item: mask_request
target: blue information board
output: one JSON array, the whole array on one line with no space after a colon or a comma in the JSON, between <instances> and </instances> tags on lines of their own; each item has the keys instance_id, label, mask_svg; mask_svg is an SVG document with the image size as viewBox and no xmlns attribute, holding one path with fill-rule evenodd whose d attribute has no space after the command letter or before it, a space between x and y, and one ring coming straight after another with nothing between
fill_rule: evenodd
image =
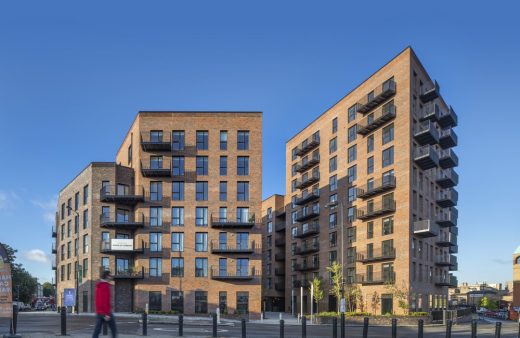
<instances>
[{"instance_id":1,"label":"blue information board","mask_svg":"<svg viewBox=\"0 0 520 338\"><path fill-rule=\"evenodd\" d=\"M76 300L75 294L76 290L73 288L65 288L64 291L64 306L68 307L71 306L75 306L75 298Z\"/></svg>"}]
</instances>

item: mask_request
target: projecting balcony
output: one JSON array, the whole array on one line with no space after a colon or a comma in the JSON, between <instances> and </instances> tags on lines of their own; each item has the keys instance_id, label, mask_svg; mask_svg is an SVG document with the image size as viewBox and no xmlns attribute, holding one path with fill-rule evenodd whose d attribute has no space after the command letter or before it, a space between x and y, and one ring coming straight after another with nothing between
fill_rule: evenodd
<instances>
[{"instance_id":1,"label":"projecting balcony","mask_svg":"<svg viewBox=\"0 0 520 338\"><path fill-rule=\"evenodd\" d=\"M253 254L257 248L254 241L252 241L249 243L240 243L242 242L232 244L220 243L217 241L211 243L211 253L220 254Z\"/></svg>"},{"instance_id":2,"label":"projecting balcony","mask_svg":"<svg viewBox=\"0 0 520 338\"><path fill-rule=\"evenodd\" d=\"M140 186L135 187L131 186L121 185L108 185L103 187L100 191L100 198L101 202L112 203L124 204L129 205L134 205L138 203L144 202L144 188Z\"/></svg>"},{"instance_id":3,"label":"projecting balcony","mask_svg":"<svg viewBox=\"0 0 520 338\"><path fill-rule=\"evenodd\" d=\"M56 227L54 224L52 227L51 234L52 238L57 238L57 234Z\"/></svg>"},{"instance_id":4,"label":"projecting balcony","mask_svg":"<svg viewBox=\"0 0 520 338\"><path fill-rule=\"evenodd\" d=\"M450 274L446 276L439 276L435 278L435 285L438 286L458 287L458 282L457 277L456 277L451 274Z\"/></svg>"},{"instance_id":5,"label":"projecting balcony","mask_svg":"<svg viewBox=\"0 0 520 338\"><path fill-rule=\"evenodd\" d=\"M297 271L307 271L318 270L319 268L319 262L315 262L305 263L302 262L302 263L295 264L294 268L296 272Z\"/></svg>"},{"instance_id":6,"label":"projecting balcony","mask_svg":"<svg viewBox=\"0 0 520 338\"><path fill-rule=\"evenodd\" d=\"M417 126L414 135L415 140L422 146L427 144L431 145L439 143L439 131L435 128L434 123L428 120L429 121L420 122Z\"/></svg>"},{"instance_id":7,"label":"projecting balcony","mask_svg":"<svg viewBox=\"0 0 520 338\"><path fill-rule=\"evenodd\" d=\"M142 239L140 247L135 246L133 239L119 239L115 239L107 240L101 240L100 253L123 254L129 254L144 253L145 244Z\"/></svg>"},{"instance_id":8,"label":"projecting balcony","mask_svg":"<svg viewBox=\"0 0 520 338\"><path fill-rule=\"evenodd\" d=\"M413 225L413 231L415 236L425 238L430 237L434 237L438 236L439 232L439 228L438 224L434 221L430 220L422 220L418 221L415 221Z\"/></svg>"},{"instance_id":9,"label":"projecting balcony","mask_svg":"<svg viewBox=\"0 0 520 338\"><path fill-rule=\"evenodd\" d=\"M438 119L438 123L441 128L452 127L453 127L457 126L458 122L458 117L451 106L450 107L448 111L441 111Z\"/></svg>"},{"instance_id":10,"label":"projecting balcony","mask_svg":"<svg viewBox=\"0 0 520 338\"><path fill-rule=\"evenodd\" d=\"M145 274L145 270L144 267L140 267L142 268L135 268L121 269L123 268L116 269L115 273L113 276L114 279L143 279Z\"/></svg>"},{"instance_id":11,"label":"projecting balcony","mask_svg":"<svg viewBox=\"0 0 520 338\"><path fill-rule=\"evenodd\" d=\"M320 160L320 158L319 154L315 154L317 155L312 155L311 158L307 159L302 159L301 161L296 164L296 171L301 173L313 167L318 164L319 164Z\"/></svg>"},{"instance_id":12,"label":"projecting balcony","mask_svg":"<svg viewBox=\"0 0 520 338\"><path fill-rule=\"evenodd\" d=\"M442 188L451 188L457 185L459 181L459 177L457 173L451 168L450 169L440 170L438 171L436 179L436 183Z\"/></svg>"},{"instance_id":13,"label":"projecting balcony","mask_svg":"<svg viewBox=\"0 0 520 338\"><path fill-rule=\"evenodd\" d=\"M296 246L295 251L295 255L304 255L316 252L320 251L319 250L319 245L318 243L314 243L312 244L311 244Z\"/></svg>"},{"instance_id":14,"label":"projecting balcony","mask_svg":"<svg viewBox=\"0 0 520 338\"><path fill-rule=\"evenodd\" d=\"M283 209L275 211L275 217L281 219L285 220L286 213L285 209Z\"/></svg>"},{"instance_id":15,"label":"projecting balcony","mask_svg":"<svg viewBox=\"0 0 520 338\"><path fill-rule=\"evenodd\" d=\"M178 156L191 157L196 155L197 153L196 145L186 145L182 146L174 144L172 146L172 156Z\"/></svg>"},{"instance_id":16,"label":"projecting balcony","mask_svg":"<svg viewBox=\"0 0 520 338\"><path fill-rule=\"evenodd\" d=\"M56 254L57 252L56 245L57 244L53 242L52 244L52 248L51 250L52 254Z\"/></svg>"},{"instance_id":17,"label":"projecting balcony","mask_svg":"<svg viewBox=\"0 0 520 338\"><path fill-rule=\"evenodd\" d=\"M445 247L456 246L457 244L457 237L456 235L451 233L452 232L448 232L444 233L440 233L436 241L436 245L441 247Z\"/></svg>"},{"instance_id":18,"label":"projecting balcony","mask_svg":"<svg viewBox=\"0 0 520 338\"><path fill-rule=\"evenodd\" d=\"M286 260L285 255L285 253L278 253L276 254L275 255L275 261L284 261Z\"/></svg>"},{"instance_id":19,"label":"projecting balcony","mask_svg":"<svg viewBox=\"0 0 520 338\"><path fill-rule=\"evenodd\" d=\"M141 133L141 146L144 151L170 151L171 149L170 133L165 133L156 131L156 132Z\"/></svg>"},{"instance_id":20,"label":"projecting balcony","mask_svg":"<svg viewBox=\"0 0 520 338\"><path fill-rule=\"evenodd\" d=\"M442 150L439 161L439 165L444 169L452 168L458 166L458 161L459 163L458 157L452 149L445 149L447 150Z\"/></svg>"},{"instance_id":21,"label":"projecting balcony","mask_svg":"<svg viewBox=\"0 0 520 338\"><path fill-rule=\"evenodd\" d=\"M297 147L296 154L301 157L307 153L320 145L320 139L319 135L315 134L302 142L302 143L298 148Z\"/></svg>"},{"instance_id":22,"label":"projecting balcony","mask_svg":"<svg viewBox=\"0 0 520 338\"><path fill-rule=\"evenodd\" d=\"M452 188L448 188L441 191L439 191L436 201L437 205L438 205L443 208L452 207L456 205L457 205L458 199L458 192Z\"/></svg>"},{"instance_id":23,"label":"projecting balcony","mask_svg":"<svg viewBox=\"0 0 520 338\"><path fill-rule=\"evenodd\" d=\"M141 163L141 172L144 177L171 177L172 175L171 161L168 159L163 159L165 160L152 162L145 164Z\"/></svg>"},{"instance_id":24,"label":"projecting balcony","mask_svg":"<svg viewBox=\"0 0 520 338\"><path fill-rule=\"evenodd\" d=\"M396 187L396 180L394 176L385 176L380 179L374 180L372 182L368 183L360 188L357 188L357 197L364 199L380 194L393 189Z\"/></svg>"},{"instance_id":25,"label":"projecting balcony","mask_svg":"<svg viewBox=\"0 0 520 338\"><path fill-rule=\"evenodd\" d=\"M303 238L314 235L319 234L320 230L319 223L315 223L308 226L308 227L304 229L303 227L298 228L296 232L293 236L295 238Z\"/></svg>"},{"instance_id":26,"label":"projecting balcony","mask_svg":"<svg viewBox=\"0 0 520 338\"><path fill-rule=\"evenodd\" d=\"M319 199L320 195L319 193L319 189L317 189L310 192L303 192L301 196L296 198L295 203L297 205L303 205L305 204L316 200Z\"/></svg>"},{"instance_id":27,"label":"projecting balcony","mask_svg":"<svg viewBox=\"0 0 520 338\"><path fill-rule=\"evenodd\" d=\"M286 226L285 222L279 222L281 223L276 223L275 226L275 230L276 232L280 232L285 231L286 227Z\"/></svg>"},{"instance_id":28,"label":"projecting balcony","mask_svg":"<svg viewBox=\"0 0 520 338\"><path fill-rule=\"evenodd\" d=\"M52 264L52 270L57 270L57 268L56 261L53 261Z\"/></svg>"},{"instance_id":29,"label":"projecting balcony","mask_svg":"<svg viewBox=\"0 0 520 338\"><path fill-rule=\"evenodd\" d=\"M439 165L439 158L436 150L430 145L427 145L422 147L415 149L414 158L415 163L423 170L427 170L435 167Z\"/></svg>"},{"instance_id":30,"label":"projecting balcony","mask_svg":"<svg viewBox=\"0 0 520 338\"><path fill-rule=\"evenodd\" d=\"M366 220L384 215L395 212L396 208L395 200L384 200L386 201L381 201L367 205L366 207L360 208L357 211L357 218L362 220Z\"/></svg>"},{"instance_id":31,"label":"projecting balcony","mask_svg":"<svg viewBox=\"0 0 520 338\"><path fill-rule=\"evenodd\" d=\"M275 276L285 276L285 269L283 268L275 268Z\"/></svg>"},{"instance_id":32,"label":"projecting balcony","mask_svg":"<svg viewBox=\"0 0 520 338\"><path fill-rule=\"evenodd\" d=\"M391 271L385 272L377 272L361 274L356 275L356 283L359 283L363 285L387 284L395 284L395 272Z\"/></svg>"},{"instance_id":33,"label":"projecting balcony","mask_svg":"<svg viewBox=\"0 0 520 338\"><path fill-rule=\"evenodd\" d=\"M441 148L445 149L457 146L458 140L457 134L455 132L452 128L449 128L441 130L439 140L439 144Z\"/></svg>"},{"instance_id":34,"label":"projecting balcony","mask_svg":"<svg viewBox=\"0 0 520 338\"><path fill-rule=\"evenodd\" d=\"M285 283L275 283L275 290L278 291L284 291L285 289Z\"/></svg>"},{"instance_id":35,"label":"projecting balcony","mask_svg":"<svg viewBox=\"0 0 520 338\"><path fill-rule=\"evenodd\" d=\"M458 211L456 208L452 207L450 208L446 208L442 210L440 215L438 215L437 222L441 227L456 227L457 225L458 215Z\"/></svg>"},{"instance_id":36,"label":"projecting balcony","mask_svg":"<svg viewBox=\"0 0 520 338\"><path fill-rule=\"evenodd\" d=\"M100 215L100 227L109 228L134 229L140 228L144 227L144 217L142 213L139 213L135 216L134 213L123 214L117 213L107 213Z\"/></svg>"},{"instance_id":37,"label":"projecting balcony","mask_svg":"<svg viewBox=\"0 0 520 338\"><path fill-rule=\"evenodd\" d=\"M455 227L452 227L448 230L455 235L459 236L458 235L458 227L454 226ZM454 208L449 208L452 209L456 209Z\"/></svg>"},{"instance_id":38,"label":"projecting balcony","mask_svg":"<svg viewBox=\"0 0 520 338\"><path fill-rule=\"evenodd\" d=\"M435 103L431 103L424 105L421 113L419 119L420 122L428 120L433 122L437 121L440 115L440 107Z\"/></svg>"},{"instance_id":39,"label":"projecting balcony","mask_svg":"<svg viewBox=\"0 0 520 338\"><path fill-rule=\"evenodd\" d=\"M293 281L293 288L302 288L300 287L306 288L310 287L311 283L310 281L306 280L297 280Z\"/></svg>"},{"instance_id":40,"label":"projecting balcony","mask_svg":"<svg viewBox=\"0 0 520 338\"><path fill-rule=\"evenodd\" d=\"M454 245L449 247L449 252L450 254L454 254L458 253L458 245Z\"/></svg>"},{"instance_id":41,"label":"projecting balcony","mask_svg":"<svg viewBox=\"0 0 520 338\"><path fill-rule=\"evenodd\" d=\"M286 239L284 238L279 238L275 239L275 246L278 247L284 247L286 244Z\"/></svg>"},{"instance_id":42,"label":"projecting balcony","mask_svg":"<svg viewBox=\"0 0 520 338\"><path fill-rule=\"evenodd\" d=\"M320 213L319 206L317 205L313 205L315 206L304 207L299 210L296 214L296 216L295 220L298 222L302 222L312 218L318 217Z\"/></svg>"},{"instance_id":43,"label":"projecting balcony","mask_svg":"<svg viewBox=\"0 0 520 338\"><path fill-rule=\"evenodd\" d=\"M313 173L305 177L303 177L296 182L296 188L301 190L306 188L317 182L319 182L320 176L319 172L313 172Z\"/></svg>"},{"instance_id":44,"label":"projecting balcony","mask_svg":"<svg viewBox=\"0 0 520 338\"><path fill-rule=\"evenodd\" d=\"M235 219L223 218L216 216L211 215L211 227L214 228L251 228L255 226L255 215L240 217Z\"/></svg>"},{"instance_id":45,"label":"projecting balcony","mask_svg":"<svg viewBox=\"0 0 520 338\"><path fill-rule=\"evenodd\" d=\"M357 112L365 114L378 106L396 94L396 84L393 79L389 79L379 86L357 103Z\"/></svg>"},{"instance_id":46,"label":"projecting balcony","mask_svg":"<svg viewBox=\"0 0 520 338\"><path fill-rule=\"evenodd\" d=\"M423 91L420 96L420 100L424 103L429 102L439 97L440 95L440 87L436 80L433 87L427 90Z\"/></svg>"},{"instance_id":47,"label":"projecting balcony","mask_svg":"<svg viewBox=\"0 0 520 338\"><path fill-rule=\"evenodd\" d=\"M396 257L396 252L395 248L381 248L370 251L362 252L357 254L357 262L367 263L383 261L394 260Z\"/></svg>"},{"instance_id":48,"label":"projecting balcony","mask_svg":"<svg viewBox=\"0 0 520 338\"><path fill-rule=\"evenodd\" d=\"M254 267L249 269L238 269L235 271L231 272L224 269L221 269L217 267L213 267L211 270L211 278L214 280L226 281L230 280L235 281L244 281L251 280L258 276L258 273L256 272Z\"/></svg>"},{"instance_id":49,"label":"projecting balcony","mask_svg":"<svg viewBox=\"0 0 520 338\"><path fill-rule=\"evenodd\" d=\"M457 260L456 256L452 255L437 255L435 259L435 264L438 266L448 266L452 265L457 264Z\"/></svg>"},{"instance_id":50,"label":"projecting balcony","mask_svg":"<svg viewBox=\"0 0 520 338\"><path fill-rule=\"evenodd\" d=\"M390 105L385 105L372 114L368 115L360 121L357 125L357 133L364 136L370 133L379 128L396 117L396 107L392 104L388 104Z\"/></svg>"},{"instance_id":51,"label":"projecting balcony","mask_svg":"<svg viewBox=\"0 0 520 338\"><path fill-rule=\"evenodd\" d=\"M171 176L173 181L195 182L197 176L196 171L176 170L178 169L172 168L172 172Z\"/></svg>"}]
</instances>

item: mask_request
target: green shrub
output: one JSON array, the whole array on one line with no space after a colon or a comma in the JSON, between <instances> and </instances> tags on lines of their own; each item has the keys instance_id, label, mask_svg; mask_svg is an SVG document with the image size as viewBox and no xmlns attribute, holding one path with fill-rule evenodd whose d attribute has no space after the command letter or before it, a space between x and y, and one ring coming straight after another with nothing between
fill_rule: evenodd
<instances>
[{"instance_id":1,"label":"green shrub","mask_svg":"<svg viewBox=\"0 0 520 338\"><path fill-rule=\"evenodd\" d=\"M426 312L411 312L410 311L409 316L414 317L418 317L426 316L430 315Z\"/></svg>"}]
</instances>

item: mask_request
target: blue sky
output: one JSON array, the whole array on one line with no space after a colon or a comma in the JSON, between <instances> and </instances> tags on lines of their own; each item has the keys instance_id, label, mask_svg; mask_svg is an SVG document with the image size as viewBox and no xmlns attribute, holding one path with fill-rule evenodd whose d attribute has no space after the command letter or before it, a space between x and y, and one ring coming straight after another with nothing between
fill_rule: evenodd
<instances>
[{"instance_id":1,"label":"blue sky","mask_svg":"<svg viewBox=\"0 0 520 338\"><path fill-rule=\"evenodd\" d=\"M57 192L90 161L110 161L138 110L260 110L264 112L264 197L284 190L284 149L286 141L406 46L411 44L431 75L439 81L444 98L453 106L459 116L459 230L459 281L505 281L511 278L511 253L520 244L518 206L520 153L517 133L520 120L518 106L520 45L519 2L481 3L473 1L397 2L374 1L370 3L347 1L310 2L304 1L195 1L185 2L163 1L12 1L0 3L0 219L0 240L17 248L22 262L42 280L50 280L50 234Z\"/></svg>"}]
</instances>

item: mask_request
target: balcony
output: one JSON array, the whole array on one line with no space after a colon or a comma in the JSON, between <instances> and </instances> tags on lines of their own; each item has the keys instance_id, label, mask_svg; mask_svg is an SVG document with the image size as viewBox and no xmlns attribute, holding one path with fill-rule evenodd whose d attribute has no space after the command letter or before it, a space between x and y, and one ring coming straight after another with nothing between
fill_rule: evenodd
<instances>
[{"instance_id":1,"label":"balcony","mask_svg":"<svg viewBox=\"0 0 520 338\"><path fill-rule=\"evenodd\" d=\"M293 236L295 238L303 238L314 235L319 234L320 230L319 223L315 223L310 225L307 228L303 229L303 227L298 228L296 232Z\"/></svg>"},{"instance_id":2,"label":"balcony","mask_svg":"<svg viewBox=\"0 0 520 338\"><path fill-rule=\"evenodd\" d=\"M457 146L458 141L458 137L454 130L452 128L449 128L441 130L439 138L439 144L441 148L445 149Z\"/></svg>"},{"instance_id":3,"label":"balcony","mask_svg":"<svg viewBox=\"0 0 520 338\"><path fill-rule=\"evenodd\" d=\"M319 182L320 176L319 172L313 172L312 174L305 177L303 177L296 182L296 188L299 189L304 189L308 187L317 182Z\"/></svg>"},{"instance_id":4,"label":"balcony","mask_svg":"<svg viewBox=\"0 0 520 338\"><path fill-rule=\"evenodd\" d=\"M297 205L303 205L305 204L316 200L319 199L320 194L319 193L319 189L316 189L311 192L307 193L303 192L301 196L296 198L295 203Z\"/></svg>"},{"instance_id":5,"label":"balcony","mask_svg":"<svg viewBox=\"0 0 520 338\"><path fill-rule=\"evenodd\" d=\"M427 145L422 147L415 149L414 158L415 163L423 170L427 170L435 167L439 165L439 158L436 150L430 145Z\"/></svg>"},{"instance_id":6,"label":"balcony","mask_svg":"<svg viewBox=\"0 0 520 338\"><path fill-rule=\"evenodd\" d=\"M53 225L52 227L51 234L52 238L57 238L57 234L56 225Z\"/></svg>"},{"instance_id":7,"label":"balcony","mask_svg":"<svg viewBox=\"0 0 520 338\"><path fill-rule=\"evenodd\" d=\"M366 206L357 210L357 218L363 220L363 221L395 212L396 208L395 200L387 200L383 201L380 201Z\"/></svg>"},{"instance_id":8,"label":"balcony","mask_svg":"<svg viewBox=\"0 0 520 338\"><path fill-rule=\"evenodd\" d=\"M258 276L257 272L256 272L254 267L247 270L245 269L232 272L224 271L226 270L221 270L217 267L213 267L211 270L211 279L215 280L226 281L230 280L237 281L244 281L251 280Z\"/></svg>"},{"instance_id":9,"label":"balcony","mask_svg":"<svg viewBox=\"0 0 520 338\"><path fill-rule=\"evenodd\" d=\"M144 202L144 187L137 187L122 185L108 185L103 187L100 191L100 198L101 202L111 203L115 203L129 205L134 205L141 202Z\"/></svg>"},{"instance_id":10,"label":"balcony","mask_svg":"<svg viewBox=\"0 0 520 338\"><path fill-rule=\"evenodd\" d=\"M227 244L219 243L215 241L211 245L211 253L220 254L253 254L257 248L254 241L252 241L249 243L243 243Z\"/></svg>"},{"instance_id":11,"label":"balcony","mask_svg":"<svg viewBox=\"0 0 520 338\"><path fill-rule=\"evenodd\" d=\"M441 233L438 237L436 241L436 245L441 247L445 247L456 246L457 244L457 237L456 235L451 233L452 232L448 232L446 233Z\"/></svg>"},{"instance_id":12,"label":"balcony","mask_svg":"<svg viewBox=\"0 0 520 338\"><path fill-rule=\"evenodd\" d=\"M413 231L415 236L425 238L438 236L439 232L439 228L438 224L434 221L430 220L423 220L419 221L415 221L413 225Z\"/></svg>"},{"instance_id":13,"label":"balcony","mask_svg":"<svg viewBox=\"0 0 520 338\"><path fill-rule=\"evenodd\" d=\"M372 114L371 114L362 119L357 125L357 133L364 136L370 133L384 125L388 122L392 120L396 117L396 107L393 104L385 105Z\"/></svg>"},{"instance_id":14,"label":"balcony","mask_svg":"<svg viewBox=\"0 0 520 338\"><path fill-rule=\"evenodd\" d=\"M293 281L293 288L302 288L300 287L306 288L310 287L311 283L310 281L306 280L297 280Z\"/></svg>"},{"instance_id":15,"label":"balcony","mask_svg":"<svg viewBox=\"0 0 520 338\"><path fill-rule=\"evenodd\" d=\"M296 218L294 219L298 222L302 222L312 218L318 217L320 213L319 206L317 205L312 205L314 206L305 207L301 208L296 214Z\"/></svg>"},{"instance_id":16,"label":"balcony","mask_svg":"<svg viewBox=\"0 0 520 338\"><path fill-rule=\"evenodd\" d=\"M453 187L457 185L459 181L459 177L457 173L452 169L444 169L446 170L441 170L437 172L436 182L440 187L445 189Z\"/></svg>"},{"instance_id":17,"label":"balcony","mask_svg":"<svg viewBox=\"0 0 520 338\"><path fill-rule=\"evenodd\" d=\"M452 149L446 149L441 152L441 155L439 161L439 165L444 169L452 168L458 166L458 161L459 163L458 157Z\"/></svg>"},{"instance_id":18,"label":"balcony","mask_svg":"<svg viewBox=\"0 0 520 338\"><path fill-rule=\"evenodd\" d=\"M360 274L356 275L356 283L359 283L363 285L387 284L394 284L395 282L395 272L393 271L388 271L386 272L374 272L370 274Z\"/></svg>"},{"instance_id":19,"label":"balcony","mask_svg":"<svg viewBox=\"0 0 520 338\"><path fill-rule=\"evenodd\" d=\"M437 121L440 115L440 107L435 103L430 103L423 106L423 109L420 115L419 120L420 122L428 120L433 122Z\"/></svg>"},{"instance_id":20,"label":"balcony","mask_svg":"<svg viewBox=\"0 0 520 338\"><path fill-rule=\"evenodd\" d=\"M457 257L453 255L449 255L452 257L451 262L452 263L449 267L449 271L458 271L458 266Z\"/></svg>"},{"instance_id":21,"label":"balcony","mask_svg":"<svg viewBox=\"0 0 520 338\"><path fill-rule=\"evenodd\" d=\"M449 247L449 252L450 254L454 254L458 253L458 245L454 245Z\"/></svg>"},{"instance_id":22,"label":"balcony","mask_svg":"<svg viewBox=\"0 0 520 338\"><path fill-rule=\"evenodd\" d=\"M457 264L457 260L456 256L452 255L437 255L435 259L435 264L438 266L446 266L455 265Z\"/></svg>"},{"instance_id":23,"label":"balcony","mask_svg":"<svg viewBox=\"0 0 520 338\"><path fill-rule=\"evenodd\" d=\"M133 230L135 229L144 227L144 217L142 213L135 215L132 213L126 214L110 213L100 214L100 227L109 228L114 228L129 229Z\"/></svg>"},{"instance_id":24,"label":"balcony","mask_svg":"<svg viewBox=\"0 0 520 338\"><path fill-rule=\"evenodd\" d=\"M442 227L456 227L457 225L458 215L458 211L456 208L452 207L451 208L447 208L441 211L443 212L438 216L437 223Z\"/></svg>"},{"instance_id":25,"label":"balcony","mask_svg":"<svg viewBox=\"0 0 520 338\"><path fill-rule=\"evenodd\" d=\"M57 269L56 261L54 261L56 260L52 261L52 270L56 271Z\"/></svg>"},{"instance_id":26,"label":"balcony","mask_svg":"<svg viewBox=\"0 0 520 338\"><path fill-rule=\"evenodd\" d=\"M458 117L451 106L450 107L448 111L441 111L438 119L438 123L441 128L454 127L456 127L458 123Z\"/></svg>"},{"instance_id":27,"label":"balcony","mask_svg":"<svg viewBox=\"0 0 520 338\"><path fill-rule=\"evenodd\" d=\"M285 276L285 269L283 268L275 268L275 276Z\"/></svg>"},{"instance_id":28,"label":"balcony","mask_svg":"<svg viewBox=\"0 0 520 338\"><path fill-rule=\"evenodd\" d=\"M286 244L286 239L284 238L279 238L275 239L275 246L278 247L284 247Z\"/></svg>"},{"instance_id":29,"label":"balcony","mask_svg":"<svg viewBox=\"0 0 520 338\"><path fill-rule=\"evenodd\" d=\"M283 209L275 211L275 217L281 219L285 220L286 213L285 209Z\"/></svg>"},{"instance_id":30,"label":"balcony","mask_svg":"<svg viewBox=\"0 0 520 338\"><path fill-rule=\"evenodd\" d=\"M281 223L276 223L275 226L275 230L276 232L280 232L285 231L286 227L286 226L285 222L279 222Z\"/></svg>"},{"instance_id":31,"label":"balcony","mask_svg":"<svg viewBox=\"0 0 520 338\"><path fill-rule=\"evenodd\" d=\"M52 245L52 246L51 250L52 254L56 254L57 252L56 245L57 244L53 242Z\"/></svg>"},{"instance_id":32,"label":"balcony","mask_svg":"<svg viewBox=\"0 0 520 338\"><path fill-rule=\"evenodd\" d=\"M275 261L285 261L286 257L285 259L285 253L278 253L276 254L275 255Z\"/></svg>"},{"instance_id":33,"label":"balcony","mask_svg":"<svg viewBox=\"0 0 520 338\"><path fill-rule=\"evenodd\" d=\"M360 188L357 188L357 197L364 199L380 194L393 189L396 187L396 180L394 176L385 176L380 179L375 180L370 183L368 183Z\"/></svg>"},{"instance_id":34,"label":"balcony","mask_svg":"<svg viewBox=\"0 0 520 338\"><path fill-rule=\"evenodd\" d=\"M285 283L275 283L275 290L278 291L285 291Z\"/></svg>"},{"instance_id":35,"label":"balcony","mask_svg":"<svg viewBox=\"0 0 520 338\"><path fill-rule=\"evenodd\" d=\"M320 251L319 250L319 244L317 243L312 243L314 244L309 244L305 245L305 244L300 246L296 246L295 251L295 255L304 255L316 252Z\"/></svg>"},{"instance_id":36,"label":"balcony","mask_svg":"<svg viewBox=\"0 0 520 338\"><path fill-rule=\"evenodd\" d=\"M365 114L378 106L390 98L395 95L396 89L396 85L395 80L391 79L386 81L382 84L373 90L372 95L366 95L362 100L357 103L357 112Z\"/></svg>"},{"instance_id":37,"label":"balcony","mask_svg":"<svg viewBox=\"0 0 520 338\"><path fill-rule=\"evenodd\" d=\"M429 102L439 97L440 95L440 87L436 80L433 87L427 90L423 91L420 96L420 100L424 103Z\"/></svg>"},{"instance_id":38,"label":"balcony","mask_svg":"<svg viewBox=\"0 0 520 338\"><path fill-rule=\"evenodd\" d=\"M434 123L428 120L420 123L417 125L414 133L414 137L417 142L422 146L427 144L432 145L439 143L439 131L435 128Z\"/></svg>"},{"instance_id":39,"label":"balcony","mask_svg":"<svg viewBox=\"0 0 520 338\"><path fill-rule=\"evenodd\" d=\"M176 181L195 182L197 176L196 171L191 171L181 170L183 171L173 169L171 174L172 180Z\"/></svg>"},{"instance_id":40,"label":"balcony","mask_svg":"<svg viewBox=\"0 0 520 338\"><path fill-rule=\"evenodd\" d=\"M301 263L295 264L294 269L296 271L307 271L318 270L319 268L319 262L315 262L307 263L303 262L305 263Z\"/></svg>"},{"instance_id":41,"label":"balcony","mask_svg":"<svg viewBox=\"0 0 520 338\"><path fill-rule=\"evenodd\" d=\"M163 159L163 162L155 162L144 164L142 162L140 163L141 167L141 172L144 177L171 177L172 175L171 161L168 159Z\"/></svg>"},{"instance_id":42,"label":"balcony","mask_svg":"<svg viewBox=\"0 0 520 338\"><path fill-rule=\"evenodd\" d=\"M317 155L312 155L310 159L304 159L296 164L296 171L300 173L305 171L313 167L318 164L319 164L320 160L319 154L315 154Z\"/></svg>"},{"instance_id":43,"label":"balcony","mask_svg":"<svg viewBox=\"0 0 520 338\"><path fill-rule=\"evenodd\" d=\"M114 279L143 279L145 274L144 267L140 267L142 268L136 268L120 269L116 269L114 276L113 274Z\"/></svg>"},{"instance_id":44,"label":"balcony","mask_svg":"<svg viewBox=\"0 0 520 338\"><path fill-rule=\"evenodd\" d=\"M134 245L134 239L115 239L107 240L102 240L101 242L100 253L125 254L145 253L144 252L145 245L142 239L140 248Z\"/></svg>"},{"instance_id":45,"label":"balcony","mask_svg":"<svg viewBox=\"0 0 520 338\"><path fill-rule=\"evenodd\" d=\"M436 201L437 205L443 208L450 207L457 205L458 199L458 192L452 188L448 188L441 191L439 191Z\"/></svg>"},{"instance_id":46,"label":"balcony","mask_svg":"<svg viewBox=\"0 0 520 338\"><path fill-rule=\"evenodd\" d=\"M170 133L153 134L151 132L147 133L141 133L141 146L144 151L158 151L156 152L165 151L171 151Z\"/></svg>"},{"instance_id":47,"label":"balcony","mask_svg":"<svg viewBox=\"0 0 520 338\"><path fill-rule=\"evenodd\" d=\"M255 216L254 214L249 217L240 217L236 219L221 218L216 216L211 215L211 227L214 228L251 228L255 226Z\"/></svg>"},{"instance_id":48,"label":"balcony","mask_svg":"<svg viewBox=\"0 0 520 338\"><path fill-rule=\"evenodd\" d=\"M439 276L435 278L435 285L438 286L446 286L454 288L458 286L458 282L457 277L456 277L451 274L450 274L446 276Z\"/></svg>"},{"instance_id":49,"label":"balcony","mask_svg":"<svg viewBox=\"0 0 520 338\"><path fill-rule=\"evenodd\" d=\"M172 145L172 156L180 156L191 157L196 156L197 152L196 145L185 145L181 148L176 148L176 144Z\"/></svg>"},{"instance_id":50,"label":"balcony","mask_svg":"<svg viewBox=\"0 0 520 338\"><path fill-rule=\"evenodd\" d=\"M297 148L296 153L297 155L301 157L307 153L320 145L320 139L319 135L316 134L303 141L301 145Z\"/></svg>"},{"instance_id":51,"label":"balcony","mask_svg":"<svg viewBox=\"0 0 520 338\"><path fill-rule=\"evenodd\" d=\"M396 256L396 253L395 248L378 248L380 249L372 250L372 252L362 252L357 254L357 260L358 262L367 263L383 261L394 260Z\"/></svg>"}]
</instances>

